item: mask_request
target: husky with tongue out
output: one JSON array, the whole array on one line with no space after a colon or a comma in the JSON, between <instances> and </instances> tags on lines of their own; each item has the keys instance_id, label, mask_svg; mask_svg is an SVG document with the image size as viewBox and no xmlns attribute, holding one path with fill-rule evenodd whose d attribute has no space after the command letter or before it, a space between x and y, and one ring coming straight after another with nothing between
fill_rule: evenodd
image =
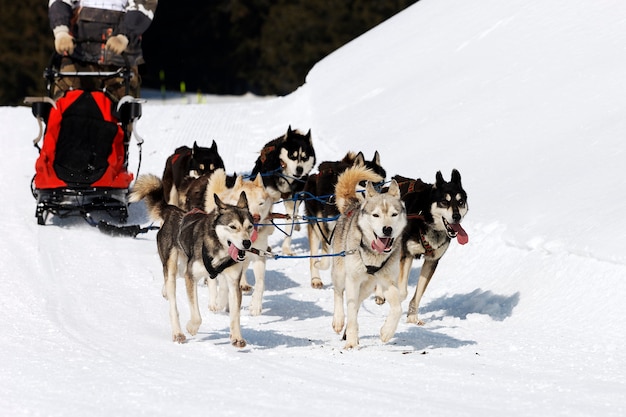
<instances>
[{"instance_id":1,"label":"husky with tongue out","mask_svg":"<svg viewBox=\"0 0 626 417\"><path fill-rule=\"evenodd\" d=\"M419 303L437 267L439 261L444 255L453 239L462 245L468 243L468 235L460 224L468 211L467 195L462 186L460 173L453 168L450 183L444 180L441 172L437 172L435 184L428 184L419 179L412 179L397 175L393 177L399 185L402 197L407 209L408 224L404 233L398 285L402 300L407 297L407 285L413 259L419 259L422 255L424 259L414 296L409 303L407 322L421 325L425 323L418 318Z\"/></svg>"},{"instance_id":2,"label":"husky with tongue out","mask_svg":"<svg viewBox=\"0 0 626 417\"><path fill-rule=\"evenodd\" d=\"M358 348L358 328L357 315L362 302L376 289L390 304L389 313L380 331L380 337L383 342L387 342L394 336L402 311L397 282L402 243L402 234L407 222L404 204L401 199L398 183L392 181L386 192L378 193L372 184L383 180L379 175L361 165L357 165L344 171L338 178L335 190L336 204L340 214L335 228L332 246L335 253L345 253L345 256L334 256L331 275L334 289L334 310L332 327L338 334L342 331L345 323L345 349ZM361 181L367 181L364 192L357 192L356 189ZM344 294L347 310L347 315L344 311Z\"/></svg>"},{"instance_id":3,"label":"husky with tongue out","mask_svg":"<svg viewBox=\"0 0 626 417\"><path fill-rule=\"evenodd\" d=\"M240 194L236 203L232 205L222 202L218 196L214 194L215 208L208 213L198 209L187 212L175 206L167 204L163 197L163 185L160 179L153 175L142 175L137 179L130 196L130 201L145 200L149 215L153 220L162 222L157 237L157 247L163 266L164 280L163 295L169 302L173 341L183 343L186 339L181 329L176 300L176 279L179 272L185 278L186 290L190 305L191 317L187 324L186 329L192 336L197 334L202 321L198 303L197 282L207 276L214 279L219 275L224 277L229 289L230 337L232 346L242 348L247 345L241 334L240 320L241 292L239 282L247 250L251 248L254 231L254 221L249 209L245 192Z\"/></svg>"}]
</instances>

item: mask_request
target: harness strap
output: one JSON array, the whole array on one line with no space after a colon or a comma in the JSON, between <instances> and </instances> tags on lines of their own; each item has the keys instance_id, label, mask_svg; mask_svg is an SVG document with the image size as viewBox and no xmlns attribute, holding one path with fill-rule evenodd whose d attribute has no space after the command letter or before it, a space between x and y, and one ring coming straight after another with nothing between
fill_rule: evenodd
<instances>
[{"instance_id":1,"label":"harness strap","mask_svg":"<svg viewBox=\"0 0 626 417\"><path fill-rule=\"evenodd\" d=\"M202 250L202 257L204 265L209 274L210 278L214 279L227 268L235 264L237 262L230 257L226 258L219 264L214 268L212 264L213 258L209 254L207 248L203 243Z\"/></svg>"},{"instance_id":2,"label":"harness strap","mask_svg":"<svg viewBox=\"0 0 626 417\"><path fill-rule=\"evenodd\" d=\"M389 261L390 257L389 255L382 263L380 266L370 265L365 265L367 274L373 275L374 274L380 271L386 264ZM362 240L360 243L361 248L365 249L366 250L370 250L363 244ZM363 259L361 253L359 252L361 259Z\"/></svg>"},{"instance_id":3,"label":"harness strap","mask_svg":"<svg viewBox=\"0 0 626 417\"><path fill-rule=\"evenodd\" d=\"M435 251L435 250L426 239L424 235L420 229L419 233L420 235L420 239L421 243L425 250L425 255L428 256L433 256Z\"/></svg>"}]
</instances>

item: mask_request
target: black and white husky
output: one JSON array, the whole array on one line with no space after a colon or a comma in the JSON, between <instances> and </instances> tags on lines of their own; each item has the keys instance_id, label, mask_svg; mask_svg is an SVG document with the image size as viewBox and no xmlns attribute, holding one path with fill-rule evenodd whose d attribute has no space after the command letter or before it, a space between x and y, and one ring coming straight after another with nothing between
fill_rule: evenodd
<instances>
[{"instance_id":1,"label":"black and white husky","mask_svg":"<svg viewBox=\"0 0 626 417\"><path fill-rule=\"evenodd\" d=\"M214 280L219 274L226 278L229 290L230 338L232 345L239 348L245 347L246 343L241 334L240 322L241 292L239 283L247 249L251 248L254 229L253 218L249 210L245 193L241 194L236 205L225 204L215 195L215 209L209 213L198 210L187 212L175 206L167 204L163 198L163 185L160 179L153 175L143 175L138 178L130 195L130 200L136 202L144 198L150 217L162 223L157 236L157 246L163 267L164 279L163 296L169 301L169 312L173 341L181 343L187 340L181 329L176 299L176 279L179 272L184 276L191 314L186 329L192 335L196 335L202 321L199 308L197 289L197 282L208 276Z\"/></svg>"},{"instance_id":2,"label":"black and white husky","mask_svg":"<svg viewBox=\"0 0 626 417\"><path fill-rule=\"evenodd\" d=\"M294 196L303 190L309 173L316 164L315 152L313 147L310 129L305 135L289 126L285 134L269 142L263 147L251 173L251 178L260 174L266 187L272 192L274 200L283 199L287 216L297 215L300 203ZM286 254L291 254L291 240L292 224L287 222L284 228L285 238L282 245L282 251Z\"/></svg>"},{"instance_id":3,"label":"black and white husky","mask_svg":"<svg viewBox=\"0 0 626 417\"><path fill-rule=\"evenodd\" d=\"M460 173L453 168L450 182L445 181L440 171L436 173L436 184L425 183L419 179L412 179L397 175L392 178L398 182L403 200L407 210L408 223L404 234L398 286L402 299L406 298L408 281L413 259L419 259L422 255L424 259L414 296L409 303L407 322L421 325L425 324L418 317L418 312L420 301L437 267L439 261L446 252L452 239L456 238L459 244L464 244L468 242L468 236L461 224L468 211L467 195L462 186Z\"/></svg>"},{"instance_id":4,"label":"black and white husky","mask_svg":"<svg viewBox=\"0 0 626 417\"><path fill-rule=\"evenodd\" d=\"M206 147L198 146L195 141L192 148L182 146L176 149L174 153L167 158L162 178L165 200L169 203L181 207L185 204L186 197L189 187L199 178L206 178L217 169L224 169L224 163L217 149L217 144L213 141L211 147ZM206 187L206 180L200 188Z\"/></svg>"},{"instance_id":5,"label":"black and white husky","mask_svg":"<svg viewBox=\"0 0 626 417\"><path fill-rule=\"evenodd\" d=\"M328 269L328 254L336 221L332 220L339 216L339 212L335 203L334 193L337 180L340 174L350 167L360 165L370 169L384 179L387 173L381 165L379 152L376 151L371 161L366 160L362 152L349 152L339 161L325 161L319 164L318 172L309 176L305 185L304 191L317 198L305 198L305 214L310 219L307 227L310 252L311 254L310 261L311 287L319 289L324 287L321 279L319 269Z\"/></svg>"},{"instance_id":6,"label":"black and white husky","mask_svg":"<svg viewBox=\"0 0 626 417\"><path fill-rule=\"evenodd\" d=\"M358 311L363 301L376 289L389 303L389 313L380 331L380 337L383 342L389 341L395 333L402 311L401 300L397 285L402 244L402 234L407 222L404 204L401 199L399 187L393 179L386 192L380 193L371 184L383 180L380 176L362 166L356 166L347 169L339 176L335 192L338 210L341 214L337 222L332 243L333 250L338 254L344 252L346 256L334 256L331 275L334 289L334 310L332 327L338 334L345 327L346 349L358 347ZM363 193L355 191L360 181L367 181ZM347 311L347 320L344 311L344 292Z\"/></svg>"}]
</instances>

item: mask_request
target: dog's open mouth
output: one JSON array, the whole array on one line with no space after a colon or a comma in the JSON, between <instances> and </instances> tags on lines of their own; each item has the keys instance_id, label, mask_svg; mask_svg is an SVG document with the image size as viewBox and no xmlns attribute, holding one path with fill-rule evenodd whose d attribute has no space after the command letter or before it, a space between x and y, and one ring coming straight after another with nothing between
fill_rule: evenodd
<instances>
[{"instance_id":1,"label":"dog's open mouth","mask_svg":"<svg viewBox=\"0 0 626 417\"><path fill-rule=\"evenodd\" d=\"M375 239L373 240L371 245L372 249L380 253L387 252L391 251L394 240L394 238L388 237L378 237L380 236L375 235Z\"/></svg>"},{"instance_id":2,"label":"dog's open mouth","mask_svg":"<svg viewBox=\"0 0 626 417\"><path fill-rule=\"evenodd\" d=\"M236 247L234 244L230 243L229 245L228 252L231 257L234 261L239 262L243 261L245 258L245 251Z\"/></svg>"},{"instance_id":3,"label":"dog's open mouth","mask_svg":"<svg viewBox=\"0 0 626 417\"><path fill-rule=\"evenodd\" d=\"M448 222L443 217L443 221L447 231L448 236L451 238L457 238L458 243L462 245L468 243L469 239L468 235L461 225L460 223L456 223L452 224Z\"/></svg>"}]
</instances>

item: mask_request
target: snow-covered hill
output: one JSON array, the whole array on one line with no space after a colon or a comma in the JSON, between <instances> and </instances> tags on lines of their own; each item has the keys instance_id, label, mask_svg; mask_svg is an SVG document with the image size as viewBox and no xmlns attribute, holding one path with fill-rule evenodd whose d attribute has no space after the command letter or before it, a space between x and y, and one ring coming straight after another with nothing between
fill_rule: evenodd
<instances>
[{"instance_id":1,"label":"snow-covered hill","mask_svg":"<svg viewBox=\"0 0 626 417\"><path fill-rule=\"evenodd\" d=\"M183 345L172 344L154 232L132 239L105 236L78 219L54 220L50 226L36 226L30 184L37 152L29 145L38 130L28 108L0 107L5 152L0 189L3 200L0 291L3 295L0 352L0 415L53 416L295 414L305 416L353 414L370 415L587 415L620 416L626 412L626 337L620 324L626 291L625 182L621 167L626 147L626 30L626 3L607 0L443 0L423 0L319 62L300 89L286 97L211 101L197 105L151 99L145 106L137 131L145 138L142 171L161 175L166 157L179 145L216 141L229 171L249 171L263 144L283 133L288 126L312 130L319 161L339 158L348 150L362 150L369 158L377 149L388 172L433 181L436 170L460 169L471 207L464 226L471 238L468 246L453 245L442 262L422 302L423 328L401 322L395 338L383 346L377 335L387 310L368 299L360 313L361 350L347 352L331 328L332 290L328 273L323 291L310 288L307 259L269 260L263 315L255 318L243 311L242 328L249 347L238 351L228 344L228 316L204 311L199 335ZM144 206L131 205L131 223L147 223ZM300 255L309 252L306 235L300 231L293 240ZM412 292L421 266L416 261L409 284ZM200 288L201 303L208 304L206 288ZM189 316L186 307L180 308L183 322ZM131 167L138 159L133 148Z\"/></svg>"}]
</instances>

